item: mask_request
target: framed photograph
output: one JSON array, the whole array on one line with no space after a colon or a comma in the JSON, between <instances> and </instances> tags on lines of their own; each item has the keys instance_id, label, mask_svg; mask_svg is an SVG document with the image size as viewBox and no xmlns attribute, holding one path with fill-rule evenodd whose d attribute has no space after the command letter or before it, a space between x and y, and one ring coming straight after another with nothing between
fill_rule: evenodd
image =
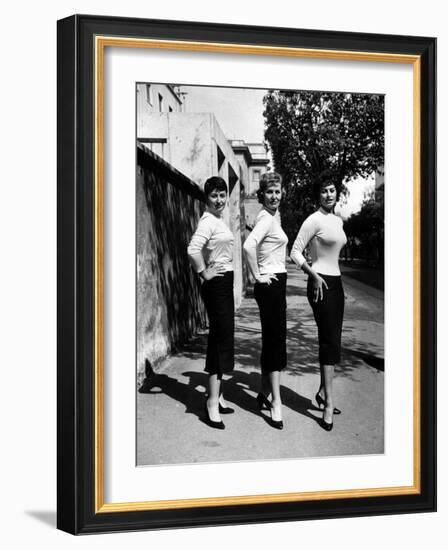
<instances>
[{"instance_id":1,"label":"framed photograph","mask_svg":"<svg viewBox=\"0 0 448 550\"><path fill-rule=\"evenodd\" d=\"M435 511L436 507L436 263L435 154L436 40L432 38L75 15L58 22L58 528L74 534Z\"/></svg>"}]
</instances>

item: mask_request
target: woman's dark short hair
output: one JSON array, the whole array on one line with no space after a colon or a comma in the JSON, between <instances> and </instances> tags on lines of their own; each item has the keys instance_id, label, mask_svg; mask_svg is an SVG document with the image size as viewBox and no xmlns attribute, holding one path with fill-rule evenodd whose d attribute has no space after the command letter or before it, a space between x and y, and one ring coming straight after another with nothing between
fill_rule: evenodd
<instances>
[{"instance_id":1,"label":"woman's dark short hair","mask_svg":"<svg viewBox=\"0 0 448 550\"><path fill-rule=\"evenodd\" d=\"M218 176L214 176L207 179L204 185L204 192L206 196L210 195L214 191L224 191L228 193L227 185L224 179Z\"/></svg>"},{"instance_id":2,"label":"woman's dark short hair","mask_svg":"<svg viewBox=\"0 0 448 550\"><path fill-rule=\"evenodd\" d=\"M335 182L336 178L334 174L330 172L323 172L314 180L313 185L313 196L314 200L318 203L319 201L321 189L330 185L334 185L336 189L336 201L339 201L340 195L342 190L342 186L338 183Z\"/></svg>"},{"instance_id":3,"label":"woman's dark short hair","mask_svg":"<svg viewBox=\"0 0 448 550\"><path fill-rule=\"evenodd\" d=\"M278 185L278 184L282 185L282 179L281 175L276 172L264 172L260 178L259 184L259 188L256 192L259 203L263 204L264 200L264 194L267 189L273 185Z\"/></svg>"}]
</instances>

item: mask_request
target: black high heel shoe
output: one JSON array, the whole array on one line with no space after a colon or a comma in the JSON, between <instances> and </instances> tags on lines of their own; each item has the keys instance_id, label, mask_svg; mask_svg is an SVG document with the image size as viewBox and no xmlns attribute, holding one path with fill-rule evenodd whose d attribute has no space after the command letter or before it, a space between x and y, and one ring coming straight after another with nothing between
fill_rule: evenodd
<instances>
[{"instance_id":1,"label":"black high heel shoe","mask_svg":"<svg viewBox=\"0 0 448 550\"><path fill-rule=\"evenodd\" d=\"M322 427L327 431L331 431L333 428L333 422L329 423L327 423L323 418L322 421Z\"/></svg>"},{"instance_id":2,"label":"black high heel shoe","mask_svg":"<svg viewBox=\"0 0 448 550\"><path fill-rule=\"evenodd\" d=\"M326 401L321 397L319 393L316 393L315 397L315 401L316 401L319 408L320 409L324 408L326 403ZM339 415L341 414L341 410L337 409L339 408L334 407L333 412L335 415Z\"/></svg>"},{"instance_id":3,"label":"black high heel shoe","mask_svg":"<svg viewBox=\"0 0 448 550\"><path fill-rule=\"evenodd\" d=\"M205 420L206 424L213 428L222 430L226 428L222 420L218 421L214 421L210 418L207 405L205 402Z\"/></svg>"},{"instance_id":4,"label":"black high heel shoe","mask_svg":"<svg viewBox=\"0 0 448 550\"><path fill-rule=\"evenodd\" d=\"M271 403L267 398L266 396L261 393L258 393L256 400L258 404L260 410L263 410L263 408L270 409L272 408L272 404Z\"/></svg>"},{"instance_id":5,"label":"black high heel shoe","mask_svg":"<svg viewBox=\"0 0 448 550\"><path fill-rule=\"evenodd\" d=\"M331 431L333 428L333 422L329 423L325 421L324 416L322 418L322 425L323 429L327 431Z\"/></svg>"},{"instance_id":6,"label":"black high heel shoe","mask_svg":"<svg viewBox=\"0 0 448 550\"><path fill-rule=\"evenodd\" d=\"M282 420L274 420L272 415L273 411L273 409L272 404L270 409L271 421L271 425L275 428L281 430L283 429L284 425Z\"/></svg>"}]
</instances>

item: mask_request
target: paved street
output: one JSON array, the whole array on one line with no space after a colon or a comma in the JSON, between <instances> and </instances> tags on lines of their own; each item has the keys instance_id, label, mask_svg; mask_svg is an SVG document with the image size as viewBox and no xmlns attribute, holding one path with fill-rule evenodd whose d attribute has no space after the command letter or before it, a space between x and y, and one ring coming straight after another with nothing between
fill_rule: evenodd
<instances>
[{"instance_id":1,"label":"paved street","mask_svg":"<svg viewBox=\"0 0 448 550\"><path fill-rule=\"evenodd\" d=\"M280 431L270 427L268 412L259 412L255 398L259 388L259 361L261 338L258 308L252 296L246 297L236 315L235 350L235 371L224 380L224 394L230 406L235 407L235 414L223 415L226 430L211 429L202 419L208 375L203 372L206 335L199 335L178 354L167 359L137 395L137 465L251 460L383 453L384 426L384 315L383 292L354 279L344 274L346 301L342 342L343 350L341 365L337 367L334 383L335 403L343 412L334 418L333 432L324 432L319 422L322 416L313 400L319 384L319 373L316 326L306 296L306 277L289 264L287 295L288 367L282 374L281 388L282 394L284 429Z\"/></svg>"}]
</instances>

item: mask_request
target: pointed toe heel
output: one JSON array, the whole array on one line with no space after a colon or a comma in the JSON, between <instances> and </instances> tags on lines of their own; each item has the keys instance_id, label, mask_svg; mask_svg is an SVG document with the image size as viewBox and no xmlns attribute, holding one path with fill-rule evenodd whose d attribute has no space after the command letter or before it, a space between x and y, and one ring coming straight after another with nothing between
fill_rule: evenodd
<instances>
[{"instance_id":1,"label":"pointed toe heel","mask_svg":"<svg viewBox=\"0 0 448 550\"><path fill-rule=\"evenodd\" d=\"M224 430L225 426L222 420L218 421L214 421L210 418L207 406L205 403L205 421L207 425L215 429Z\"/></svg>"},{"instance_id":2,"label":"pointed toe heel","mask_svg":"<svg viewBox=\"0 0 448 550\"><path fill-rule=\"evenodd\" d=\"M283 430L284 426L283 421L279 421L273 420L271 417L271 423L272 427L273 427L279 430Z\"/></svg>"},{"instance_id":3,"label":"pointed toe heel","mask_svg":"<svg viewBox=\"0 0 448 550\"><path fill-rule=\"evenodd\" d=\"M273 417L273 412L274 410L272 406L271 405L270 412L270 418L272 427L277 428L275 429L282 430L284 427L284 425L282 420L275 420Z\"/></svg>"},{"instance_id":4,"label":"pointed toe heel","mask_svg":"<svg viewBox=\"0 0 448 550\"><path fill-rule=\"evenodd\" d=\"M327 422L325 419L325 410L321 421L321 424L323 428L323 429L329 432L333 429L333 419L331 422ZM326 409L331 410L329 407Z\"/></svg>"},{"instance_id":5,"label":"pointed toe heel","mask_svg":"<svg viewBox=\"0 0 448 550\"><path fill-rule=\"evenodd\" d=\"M329 432L330 431L333 429L333 422L329 423L322 419L322 425L323 429Z\"/></svg>"}]
</instances>

